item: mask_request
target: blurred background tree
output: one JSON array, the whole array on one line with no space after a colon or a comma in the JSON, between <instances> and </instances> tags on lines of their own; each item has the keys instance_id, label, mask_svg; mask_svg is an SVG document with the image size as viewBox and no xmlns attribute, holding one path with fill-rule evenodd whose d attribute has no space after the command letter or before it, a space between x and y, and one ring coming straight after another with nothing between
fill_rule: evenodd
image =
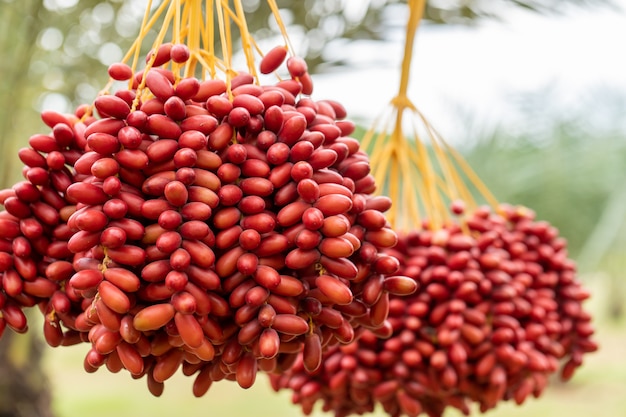
<instances>
[{"instance_id":1,"label":"blurred background tree","mask_svg":"<svg viewBox=\"0 0 626 417\"><path fill-rule=\"evenodd\" d=\"M16 156L17 149L27 145L28 137L44 128L38 114L45 107L68 113L80 103L91 102L107 80L106 66L120 59L136 36L147 2L139 0L0 0L0 115L0 161L2 186L6 187L20 180L20 163ZM585 268L596 269L601 262L607 269L624 267L615 245L619 240L626 211L624 177L620 168L626 155L626 147L619 137L624 132L589 130L580 121L581 115L572 115L566 119L552 120L542 133L544 139L538 140L536 130L510 132L505 129L487 132L473 131L472 146L462 150L500 199L533 207L544 218L566 232L573 254L581 254ZM297 50L306 57L313 72L345 70L346 61L324 54L329 47L355 39L387 40L390 30L405 25L404 3L396 0L282 0L277 2ZM0 342L0 417L24 417L51 416L49 388L40 367L41 349L36 330L20 337L7 330ZM452 25L471 25L482 19L500 19L512 8L523 8L542 13L558 13L570 6L611 6L610 0L431 0L427 6L426 19L433 23ZM249 25L258 40L275 36L275 31L267 28L269 11L263 0L242 0L249 15ZM524 97L525 115L532 121L534 103L547 97ZM611 307L615 314L621 314L621 301L618 294ZM623 102L613 105L623 108Z\"/></svg>"},{"instance_id":2,"label":"blurred background tree","mask_svg":"<svg viewBox=\"0 0 626 417\"><path fill-rule=\"evenodd\" d=\"M0 115L0 130L3 134L2 155L14 155L16 149L23 145L34 130L30 121L38 120L38 112L46 107L70 112L79 104L92 101L107 80L106 68L109 64L120 60L136 36L148 1L142 0L110 0L106 1L86 0L0 0L0 46L3 58L0 64L0 103L4 109L13 109ZM297 51L306 58L312 73L328 71L335 67L345 71L348 63L340 58L323 52L349 40L364 39L387 41L394 28L402 29L405 24L404 2L399 0L278 0L278 4ZM450 25L470 25L485 18L499 19L513 8L522 8L542 13L557 13L571 7L611 6L611 0L496 0L487 2L480 0L433 0L428 2L425 19L431 22ZM249 14L248 24L256 39L276 37L276 27L272 28L269 6L263 0L242 0L244 7ZM2 163L2 178L10 183L16 176L15 157ZM384 61L376 60L372 57L372 65L384 65Z\"/></svg>"}]
</instances>

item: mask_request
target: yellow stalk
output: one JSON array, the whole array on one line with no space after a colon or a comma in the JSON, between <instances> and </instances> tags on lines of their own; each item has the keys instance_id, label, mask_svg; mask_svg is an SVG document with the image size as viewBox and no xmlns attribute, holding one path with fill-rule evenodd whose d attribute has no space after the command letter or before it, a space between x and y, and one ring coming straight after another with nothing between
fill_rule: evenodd
<instances>
[{"instance_id":1,"label":"yellow stalk","mask_svg":"<svg viewBox=\"0 0 626 417\"><path fill-rule=\"evenodd\" d=\"M275 20L284 39L287 46L289 52L293 55L294 49L288 36L286 28L283 22L277 5L275 0L266 0L273 14Z\"/></svg>"},{"instance_id":2,"label":"yellow stalk","mask_svg":"<svg viewBox=\"0 0 626 417\"><path fill-rule=\"evenodd\" d=\"M389 196L393 201L400 202L399 183L400 180L399 175L399 166L397 162L397 151L394 147L390 146L391 154L396 156L389 157L391 168L389 183ZM392 205L391 209L391 213L389 218L390 223L395 227L395 225L398 220L398 205ZM401 131L396 131L397 135L401 135Z\"/></svg>"},{"instance_id":3,"label":"yellow stalk","mask_svg":"<svg viewBox=\"0 0 626 417\"><path fill-rule=\"evenodd\" d=\"M378 121L374 124L374 128L365 133L362 143L362 147L369 150L372 140L374 143L369 155L373 155L370 162L374 168L372 173L381 188L380 192L387 190L389 196L394 202L387 218L394 227L407 220L397 215L408 207L415 210L415 214L408 215L413 219L419 219L416 200L411 184L411 172L408 153L411 151L407 145L407 139L402 132L404 111L408 109L415 109L413 103L408 99L407 94L413 46L413 42L417 28L422 17L425 4L424 0L409 0L410 16L407 26L405 46L399 90L397 96L392 99L390 104L394 110L390 117L395 116L393 131L388 135L388 126L383 126L378 136L374 134ZM400 187L401 173L404 183ZM389 171L389 178L385 177ZM391 122L391 117L387 122ZM408 198L410 202L405 201Z\"/></svg>"},{"instance_id":4,"label":"yellow stalk","mask_svg":"<svg viewBox=\"0 0 626 417\"><path fill-rule=\"evenodd\" d=\"M229 0L222 0L223 9L226 17L230 19L236 26L240 27L243 23L240 19L236 11L232 10L229 4ZM233 0L235 3L239 0Z\"/></svg>"},{"instance_id":5,"label":"yellow stalk","mask_svg":"<svg viewBox=\"0 0 626 417\"><path fill-rule=\"evenodd\" d=\"M443 152L445 152L445 160L449 168L449 174L453 177L452 182L457 185L454 188L454 192L450 193L447 187L443 184L444 182L441 178L438 185L442 191L448 193L446 194L451 201L459 199L465 202L468 207L476 207L475 200L465 181L461 176L453 161L450 158L449 146L447 144L434 128L429 124L431 126L431 130L435 136L434 140L438 143L440 148L444 148Z\"/></svg>"},{"instance_id":6,"label":"yellow stalk","mask_svg":"<svg viewBox=\"0 0 626 417\"><path fill-rule=\"evenodd\" d=\"M164 18L163 24L153 44L153 50L149 60L146 66L146 70L151 68L157 54L159 46L162 45L170 25L171 20L172 20L176 10L176 2L171 3Z\"/></svg>"},{"instance_id":7,"label":"yellow stalk","mask_svg":"<svg viewBox=\"0 0 626 417\"><path fill-rule=\"evenodd\" d=\"M368 130L367 130L363 137L361 141L361 148L368 152L373 138L376 133L381 133L376 130L377 129L372 128ZM370 160L374 158L375 158L375 154L371 153L371 157ZM375 125L376 127L376 122Z\"/></svg>"},{"instance_id":8,"label":"yellow stalk","mask_svg":"<svg viewBox=\"0 0 626 417\"><path fill-rule=\"evenodd\" d=\"M412 59L415 34L422 18L425 7L425 0L409 0L408 3L410 11L409 20L407 24L404 52L402 66L401 78L398 96L402 97L406 97L407 93L410 69Z\"/></svg>"},{"instance_id":9,"label":"yellow stalk","mask_svg":"<svg viewBox=\"0 0 626 417\"><path fill-rule=\"evenodd\" d=\"M386 184L385 178L388 168L392 161L393 148L391 141L387 142L378 155L380 159L376 165L370 164L375 167L374 177L377 179L382 179L381 184L385 185L388 189L389 185Z\"/></svg>"},{"instance_id":10,"label":"yellow stalk","mask_svg":"<svg viewBox=\"0 0 626 417\"><path fill-rule=\"evenodd\" d=\"M258 83L258 77L257 72L255 66L255 62L253 52L254 52L250 42L251 37L248 29L243 8L240 0L234 0L235 10L237 14L238 18L238 23L240 31L242 47L250 73Z\"/></svg>"},{"instance_id":11,"label":"yellow stalk","mask_svg":"<svg viewBox=\"0 0 626 417\"><path fill-rule=\"evenodd\" d=\"M181 42L185 43L188 47L190 44L189 32L192 19L193 20L200 21L198 15L192 14L192 8L202 0L192 0L190 1L185 1L182 9L181 16L181 22L185 24L181 28Z\"/></svg>"},{"instance_id":12,"label":"yellow stalk","mask_svg":"<svg viewBox=\"0 0 626 417\"><path fill-rule=\"evenodd\" d=\"M139 35L137 39L133 43L126 54L122 59L121 62L126 63L131 56L135 56L133 62L131 66L133 73L136 71L136 67L140 52L141 42L148 30L144 28L148 19L150 8L151 8L152 0L149 0L146 10L143 17ZM98 96L105 94L107 94L114 82L113 78L109 80L103 89L99 91ZM93 110L92 106L90 106L84 117L91 115ZM133 80L132 77L129 81L129 85L128 88L131 89L132 87Z\"/></svg>"},{"instance_id":13,"label":"yellow stalk","mask_svg":"<svg viewBox=\"0 0 626 417\"><path fill-rule=\"evenodd\" d=\"M476 173L464 159L457 150L450 146L447 147L449 153L451 154L457 163L461 168L463 172L469 179L474 186L479 191L481 195L487 202L492 208L496 209L499 205L498 201L488 188L482 181Z\"/></svg>"},{"instance_id":14,"label":"yellow stalk","mask_svg":"<svg viewBox=\"0 0 626 417\"><path fill-rule=\"evenodd\" d=\"M181 17L180 14L181 10L181 5L180 0L175 0L174 3L175 12L173 22L173 27L172 40L174 44L178 44L181 43L180 40L180 21Z\"/></svg>"},{"instance_id":15,"label":"yellow stalk","mask_svg":"<svg viewBox=\"0 0 626 417\"><path fill-rule=\"evenodd\" d=\"M423 115L422 113L416 110L417 113L426 127L435 156L442 171L443 176L445 180L445 193L452 199L457 199L457 194L456 190L464 188L464 184L461 182L458 183L454 181L458 177L453 176L451 172L454 168L450 166L450 162L447 156L443 151L436 138L436 136L430 124Z\"/></svg>"},{"instance_id":16,"label":"yellow stalk","mask_svg":"<svg viewBox=\"0 0 626 417\"><path fill-rule=\"evenodd\" d=\"M447 203L459 199L470 204L475 204L469 184L474 186L493 208L497 208L498 202L485 185L458 152L447 144L426 118L413 104L407 96L411 62L413 57L414 39L425 8L425 0L408 0L410 14L406 29L406 35L398 93L390 102L394 127L390 135L386 125L378 134L374 133L381 127L378 118L371 129L367 131L362 140L362 147L371 154L372 173L380 187L379 192L387 192L394 203L387 218L395 228L407 226L421 228L422 214L428 220L430 229L437 229L443 227L451 216ZM403 133L404 110L411 110L425 128L425 137L420 139L420 131L413 125L414 145ZM429 143L433 150L430 154ZM402 185L398 184L400 180L404 181Z\"/></svg>"},{"instance_id":17,"label":"yellow stalk","mask_svg":"<svg viewBox=\"0 0 626 417\"><path fill-rule=\"evenodd\" d=\"M224 62L227 68L231 68L230 61L230 50L231 45L230 44L229 39L227 39L227 29L228 25L226 24L223 10L222 5L222 1L218 0L216 3L216 9L219 29L221 45L224 58ZM231 76L227 72L226 77L226 81L228 90L230 93L230 82Z\"/></svg>"},{"instance_id":18,"label":"yellow stalk","mask_svg":"<svg viewBox=\"0 0 626 417\"><path fill-rule=\"evenodd\" d=\"M200 44L201 28L202 22L199 18L201 15L201 4L200 0L195 0L186 4L183 14L183 21L187 21L187 45L190 51L190 58L185 67L184 77L188 78L194 75L196 67L196 63L198 62L196 51L200 50Z\"/></svg>"},{"instance_id":19,"label":"yellow stalk","mask_svg":"<svg viewBox=\"0 0 626 417\"><path fill-rule=\"evenodd\" d=\"M195 60L200 63L202 67L209 71L215 71L216 64L215 59L214 57L208 56L209 60L209 61L213 62L211 64L206 60L202 51L196 51L192 52L192 54Z\"/></svg>"},{"instance_id":20,"label":"yellow stalk","mask_svg":"<svg viewBox=\"0 0 626 417\"><path fill-rule=\"evenodd\" d=\"M249 40L254 49L258 53L262 56L263 56L263 53L257 42L253 39L255 38L250 37Z\"/></svg>"},{"instance_id":21,"label":"yellow stalk","mask_svg":"<svg viewBox=\"0 0 626 417\"><path fill-rule=\"evenodd\" d=\"M206 16L203 35L203 45L205 50L207 50L211 57L215 57L215 47L214 49L215 41L215 33L213 23L215 18L214 11L214 0L206 0L205 9L206 7ZM216 70L214 64L214 60L211 60L211 67L209 67L210 74L210 78L212 79L216 78Z\"/></svg>"},{"instance_id":22,"label":"yellow stalk","mask_svg":"<svg viewBox=\"0 0 626 417\"><path fill-rule=\"evenodd\" d=\"M386 135L385 130L376 130L384 115L379 115L375 120L372 127L367 131L362 139L361 143L361 147L367 151L370 147L372 138L374 137L374 134L378 132L378 139L382 135ZM374 140L375 146L378 144L378 140ZM376 154L372 152L372 157L376 157Z\"/></svg>"},{"instance_id":23,"label":"yellow stalk","mask_svg":"<svg viewBox=\"0 0 626 417\"><path fill-rule=\"evenodd\" d=\"M173 8L171 2L164 18L164 22L153 44L153 50L151 55L146 65L145 71L147 71L151 68L156 57L159 46L163 43L170 22L174 13L174 6ZM147 77L143 77L137 88L137 95L133 101L131 111L135 110L141 98L142 93L144 89L146 80Z\"/></svg>"},{"instance_id":24,"label":"yellow stalk","mask_svg":"<svg viewBox=\"0 0 626 417\"><path fill-rule=\"evenodd\" d=\"M174 14L173 19L172 40L172 44L178 44L182 43L181 38L181 0L174 0ZM180 69L183 65L178 63L172 62L172 71L174 75L175 79L175 84L179 81L180 75Z\"/></svg>"},{"instance_id":25,"label":"yellow stalk","mask_svg":"<svg viewBox=\"0 0 626 417\"><path fill-rule=\"evenodd\" d=\"M404 229L406 229L406 222L413 223L414 227L417 227L422 222L419 214L418 196L416 189L412 180L415 176L412 167L410 163L409 154L411 150L406 140L401 154L400 162L403 174L403 202L403 206L407 207L406 214L405 225Z\"/></svg>"},{"instance_id":26,"label":"yellow stalk","mask_svg":"<svg viewBox=\"0 0 626 417\"><path fill-rule=\"evenodd\" d=\"M416 136L416 150L412 152L411 156L417 166L421 167L421 171L423 178L423 187L424 195L428 197L424 205L426 218L430 220L435 225L439 224L438 223L437 207L441 205L438 201L441 199L437 190L435 170L429 157L427 149L423 141ZM413 129L417 134L417 128Z\"/></svg>"},{"instance_id":27,"label":"yellow stalk","mask_svg":"<svg viewBox=\"0 0 626 417\"><path fill-rule=\"evenodd\" d=\"M140 28L140 33L125 56L122 58L122 62L127 62L131 55L133 57L133 61L131 67L134 73L137 69L137 65L139 58L142 42L145 36L154 23L165 9L167 6L167 1L160 5L158 9L154 12L153 18L148 21L150 14L150 10L152 6L152 0L148 0L148 4L145 11ZM132 79L131 84L128 88L132 88Z\"/></svg>"}]
</instances>

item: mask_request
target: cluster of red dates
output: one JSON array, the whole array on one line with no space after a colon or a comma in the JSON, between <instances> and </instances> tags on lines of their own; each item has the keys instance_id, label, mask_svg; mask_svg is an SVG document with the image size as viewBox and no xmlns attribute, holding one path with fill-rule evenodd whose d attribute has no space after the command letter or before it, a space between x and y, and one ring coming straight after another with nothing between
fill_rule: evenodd
<instances>
[{"instance_id":1,"label":"cluster of red dates","mask_svg":"<svg viewBox=\"0 0 626 417\"><path fill-rule=\"evenodd\" d=\"M453 224L438 230L425 229L402 235L395 248L385 251L401 260L401 272L415 279L420 287L415 294L405 297L391 297L389 319L393 328L392 337L382 340L366 330L353 344L332 347L324 355L322 368L313 374L306 372L301 359L287 373L271 375L274 390L291 389L293 402L301 405L304 412L309 415L316 401L339 417L373 411L378 403L391 416L416 416L422 413L432 417L440 417L449 406L469 415L471 402L477 403L483 412L506 400L513 400L520 405L529 395L540 396L551 375L560 371L562 379L567 380L582 363L583 354L597 350L597 346L591 337L594 332L588 313L583 310L582 303L589 295L577 279L574 262L568 258L565 241L554 227L543 221L534 221L534 214L526 208L503 205L497 214L483 207L470 215L463 225Z\"/></svg>"},{"instance_id":2,"label":"cluster of red dates","mask_svg":"<svg viewBox=\"0 0 626 417\"><path fill-rule=\"evenodd\" d=\"M412 279L397 275L399 260L382 251L396 245L398 235L388 227L383 213L391 206L388 199L371 195L375 188L366 153L360 150L344 108L338 102L310 100L312 85L303 59L286 56L287 49L277 46L260 63L262 73L274 72L285 60L291 78L272 85L259 86L250 74L240 73L227 82L217 79L179 78L164 66L170 62L182 63L190 57L187 46L163 44L152 58L152 67L134 74L126 64L113 64L108 71L113 80L129 81L129 88L97 97L92 107L82 106L73 115L46 111L41 116L52 132L33 135L18 155L24 164L25 180L0 193L5 210L0 215L0 324L22 333L28 328L23 308L37 305L45 315L44 335L51 346L88 342L92 345L83 364L90 373L105 365L112 373L124 368L137 378L147 375L149 390L159 396L165 380L182 367L184 374L197 376L193 393L201 396L214 380L231 379L246 389L253 384L258 370L286 369L303 350L311 372L320 366L322 351L328 346L352 341L358 328L389 334L389 294L407 295L418 287ZM375 290L377 297L363 296Z\"/></svg>"}]
</instances>

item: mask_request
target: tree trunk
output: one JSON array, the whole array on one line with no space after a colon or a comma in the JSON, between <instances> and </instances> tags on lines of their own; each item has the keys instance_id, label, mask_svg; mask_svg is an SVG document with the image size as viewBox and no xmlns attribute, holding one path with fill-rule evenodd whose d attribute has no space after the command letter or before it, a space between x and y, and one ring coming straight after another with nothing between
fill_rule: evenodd
<instances>
[{"instance_id":1,"label":"tree trunk","mask_svg":"<svg viewBox=\"0 0 626 417\"><path fill-rule=\"evenodd\" d=\"M51 408L51 398L48 381L42 370L40 361L42 354L43 342L31 333L23 334L17 334L7 329L0 340L0 417L54 417Z\"/></svg>"},{"instance_id":2,"label":"tree trunk","mask_svg":"<svg viewBox=\"0 0 626 417\"><path fill-rule=\"evenodd\" d=\"M11 187L16 171L19 175L20 166L16 151L21 130L17 129L18 117L28 106L30 98L26 97L25 89L29 85L28 71L33 53L36 47L36 40L43 23L43 2L32 0L9 3L5 3L0 6L0 46L4 56L0 68L3 79L0 83L0 103L3 110L0 116L0 188ZM50 387L41 365L43 342L33 331L26 334L16 334L7 327L0 338L0 417L52 417Z\"/></svg>"}]
</instances>

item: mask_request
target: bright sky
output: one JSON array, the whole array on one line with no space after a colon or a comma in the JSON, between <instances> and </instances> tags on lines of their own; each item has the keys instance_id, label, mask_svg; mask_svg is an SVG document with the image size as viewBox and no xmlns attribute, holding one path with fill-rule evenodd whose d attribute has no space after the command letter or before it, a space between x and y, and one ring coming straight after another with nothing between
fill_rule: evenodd
<instances>
[{"instance_id":1,"label":"bright sky","mask_svg":"<svg viewBox=\"0 0 626 417\"><path fill-rule=\"evenodd\" d=\"M603 87L615 93L626 95L626 12L598 7L591 9L577 9L562 16L543 16L522 11L513 13L503 22L485 21L475 28L461 27L423 26L418 32L408 96L416 105L446 137L453 139L462 137L455 106L472 111L480 124L492 125L498 122L516 121L515 94L537 92L549 87L557 87L560 111L565 111L592 88ZM387 68L365 65L351 71L350 75L315 75L315 98L335 98L345 105L353 119L371 120L383 111L385 104L398 92L399 68L403 46L401 40L397 44L378 48L368 43L353 45L356 53L350 53L366 60L374 54L384 54L391 64ZM626 11L626 0L614 0Z\"/></svg>"},{"instance_id":2,"label":"bright sky","mask_svg":"<svg viewBox=\"0 0 626 417\"><path fill-rule=\"evenodd\" d=\"M515 8L503 21L485 20L475 27L443 25L424 25L418 30L409 87L409 97L447 139L454 142L461 141L467 136L461 114L470 114L478 127L487 129L498 124L513 126L529 122L522 119L517 109L520 95L538 93L548 88L554 88L556 101L546 103L546 113L562 113L589 101L590 91L601 88L623 98L626 104L626 0L610 0L623 9L619 11L607 7L581 8L570 7L570 11L557 16L544 16ZM403 48L404 33L397 33L396 42L384 44L368 41L354 41L350 43L330 43L328 52L349 56L352 66L330 74L314 74L314 99L330 98L340 101L347 109L351 119L369 125L385 110L387 104L397 92ZM41 108L63 108L68 99L53 92L41 104ZM348 0L353 4L363 4L361 0ZM622 126L626 129L626 117L622 117Z\"/></svg>"}]
</instances>

